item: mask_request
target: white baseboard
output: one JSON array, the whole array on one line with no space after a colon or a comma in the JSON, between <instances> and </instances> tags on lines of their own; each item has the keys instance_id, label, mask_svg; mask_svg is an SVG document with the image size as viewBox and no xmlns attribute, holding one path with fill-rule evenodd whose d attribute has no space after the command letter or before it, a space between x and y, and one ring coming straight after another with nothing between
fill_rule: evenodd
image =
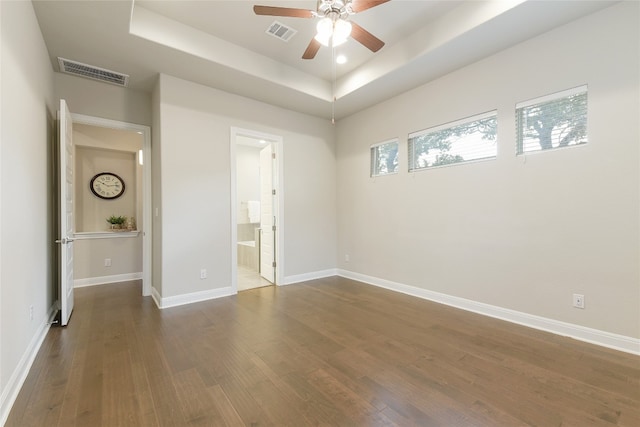
<instances>
[{"instance_id":1,"label":"white baseboard","mask_svg":"<svg viewBox=\"0 0 640 427\"><path fill-rule=\"evenodd\" d=\"M155 287L152 287L151 290L151 296L155 303L158 308L161 308L161 302L162 298L158 291L157 291Z\"/></svg>"},{"instance_id":2,"label":"white baseboard","mask_svg":"<svg viewBox=\"0 0 640 427\"><path fill-rule=\"evenodd\" d=\"M640 339L612 333L538 316L453 296L382 279L346 270L338 269L337 274L342 277L348 278L379 287L421 298L469 311L559 335L617 350L640 355Z\"/></svg>"},{"instance_id":3,"label":"white baseboard","mask_svg":"<svg viewBox=\"0 0 640 427\"><path fill-rule=\"evenodd\" d=\"M136 273L130 273L114 275L77 279L74 280L74 288L84 287L91 286L107 284L142 279L142 272L138 272Z\"/></svg>"},{"instance_id":4,"label":"white baseboard","mask_svg":"<svg viewBox=\"0 0 640 427\"><path fill-rule=\"evenodd\" d=\"M155 288L152 289L152 296L158 307L161 309L183 305L213 299L234 295L238 293L231 286L227 287L203 291L162 298Z\"/></svg>"},{"instance_id":5,"label":"white baseboard","mask_svg":"<svg viewBox=\"0 0 640 427\"><path fill-rule=\"evenodd\" d=\"M0 396L0 426L4 425L21 388L24 383L37 354L46 336L57 310L57 304L54 304L49 310L44 320L40 325L8 381Z\"/></svg>"},{"instance_id":6,"label":"white baseboard","mask_svg":"<svg viewBox=\"0 0 640 427\"><path fill-rule=\"evenodd\" d=\"M330 269L314 272L302 274L290 276L285 277L283 285L288 285L301 282L317 279L334 276L338 275L337 269Z\"/></svg>"}]
</instances>

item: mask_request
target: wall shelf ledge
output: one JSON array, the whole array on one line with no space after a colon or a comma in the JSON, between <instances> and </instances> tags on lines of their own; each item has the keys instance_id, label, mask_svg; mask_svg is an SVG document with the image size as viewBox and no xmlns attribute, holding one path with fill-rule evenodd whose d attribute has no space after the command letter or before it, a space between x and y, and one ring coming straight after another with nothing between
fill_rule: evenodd
<instances>
[{"instance_id":1,"label":"wall shelf ledge","mask_svg":"<svg viewBox=\"0 0 640 427\"><path fill-rule=\"evenodd\" d=\"M140 232L139 230L134 230L130 231L108 231L86 232L78 232L74 233L74 238L77 240L105 239L122 238L134 238L138 236Z\"/></svg>"}]
</instances>

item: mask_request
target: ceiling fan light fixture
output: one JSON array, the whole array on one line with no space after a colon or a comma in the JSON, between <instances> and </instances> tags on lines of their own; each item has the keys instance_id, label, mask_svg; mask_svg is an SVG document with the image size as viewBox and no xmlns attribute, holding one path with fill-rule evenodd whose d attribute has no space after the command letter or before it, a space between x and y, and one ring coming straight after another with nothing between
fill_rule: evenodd
<instances>
[{"instance_id":1,"label":"ceiling fan light fixture","mask_svg":"<svg viewBox=\"0 0 640 427\"><path fill-rule=\"evenodd\" d=\"M328 47L330 43L331 37L331 35L327 36L324 35L318 32L314 38L316 40L323 46Z\"/></svg>"},{"instance_id":2,"label":"ceiling fan light fixture","mask_svg":"<svg viewBox=\"0 0 640 427\"><path fill-rule=\"evenodd\" d=\"M334 46L340 45L346 42L351 33L352 27L351 23L342 19L338 19L335 21L329 17L326 17L318 21L316 28L317 32L315 39L324 46L329 46L330 42Z\"/></svg>"},{"instance_id":3,"label":"ceiling fan light fixture","mask_svg":"<svg viewBox=\"0 0 640 427\"><path fill-rule=\"evenodd\" d=\"M333 22L331 18L326 17L318 21L316 28L317 32L317 37L324 39L328 39L332 36L333 32Z\"/></svg>"},{"instance_id":4,"label":"ceiling fan light fixture","mask_svg":"<svg viewBox=\"0 0 640 427\"><path fill-rule=\"evenodd\" d=\"M332 39L332 45L335 47L344 44L347 40L347 38L339 38L335 36Z\"/></svg>"},{"instance_id":5,"label":"ceiling fan light fixture","mask_svg":"<svg viewBox=\"0 0 640 427\"><path fill-rule=\"evenodd\" d=\"M337 46L346 42L351 33L352 27L350 22L339 19L335 23L333 34L333 46Z\"/></svg>"}]
</instances>

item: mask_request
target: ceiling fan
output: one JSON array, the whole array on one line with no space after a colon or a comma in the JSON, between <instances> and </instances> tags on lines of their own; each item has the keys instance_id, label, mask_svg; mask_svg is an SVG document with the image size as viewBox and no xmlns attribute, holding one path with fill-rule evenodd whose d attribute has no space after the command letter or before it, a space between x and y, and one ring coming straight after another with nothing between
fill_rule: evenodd
<instances>
[{"instance_id":1,"label":"ceiling fan","mask_svg":"<svg viewBox=\"0 0 640 427\"><path fill-rule=\"evenodd\" d=\"M318 21L316 35L309 44L302 57L304 59L313 59L322 45L327 46L331 45L336 46L345 42L350 36L373 52L378 52L385 43L354 22L348 21L349 16L385 3L390 0L318 0L317 11L305 9L265 6L255 5L253 9L257 15L261 15L304 18L322 18Z\"/></svg>"}]
</instances>

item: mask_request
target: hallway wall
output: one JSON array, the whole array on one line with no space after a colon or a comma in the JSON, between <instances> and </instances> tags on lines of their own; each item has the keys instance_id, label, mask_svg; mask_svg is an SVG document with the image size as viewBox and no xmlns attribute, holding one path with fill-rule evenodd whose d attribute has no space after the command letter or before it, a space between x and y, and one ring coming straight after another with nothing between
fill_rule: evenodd
<instances>
[{"instance_id":1,"label":"hallway wall","mask_svg":"<svg viewBox=\"0 0 640 427\"><path fill-rule=\"evenodd\" d=\"M56 181L52 167L55 142L55 120L57 107L54 100L53 72L31 2L1 1L0 5L1 57L0 80L1 93L0 120L0 373L0 424L2 424L40 343L46 332L56 297L55 265L53 267L55 230L53 215L55 207Z\"/></svg>"}]
</instances>

